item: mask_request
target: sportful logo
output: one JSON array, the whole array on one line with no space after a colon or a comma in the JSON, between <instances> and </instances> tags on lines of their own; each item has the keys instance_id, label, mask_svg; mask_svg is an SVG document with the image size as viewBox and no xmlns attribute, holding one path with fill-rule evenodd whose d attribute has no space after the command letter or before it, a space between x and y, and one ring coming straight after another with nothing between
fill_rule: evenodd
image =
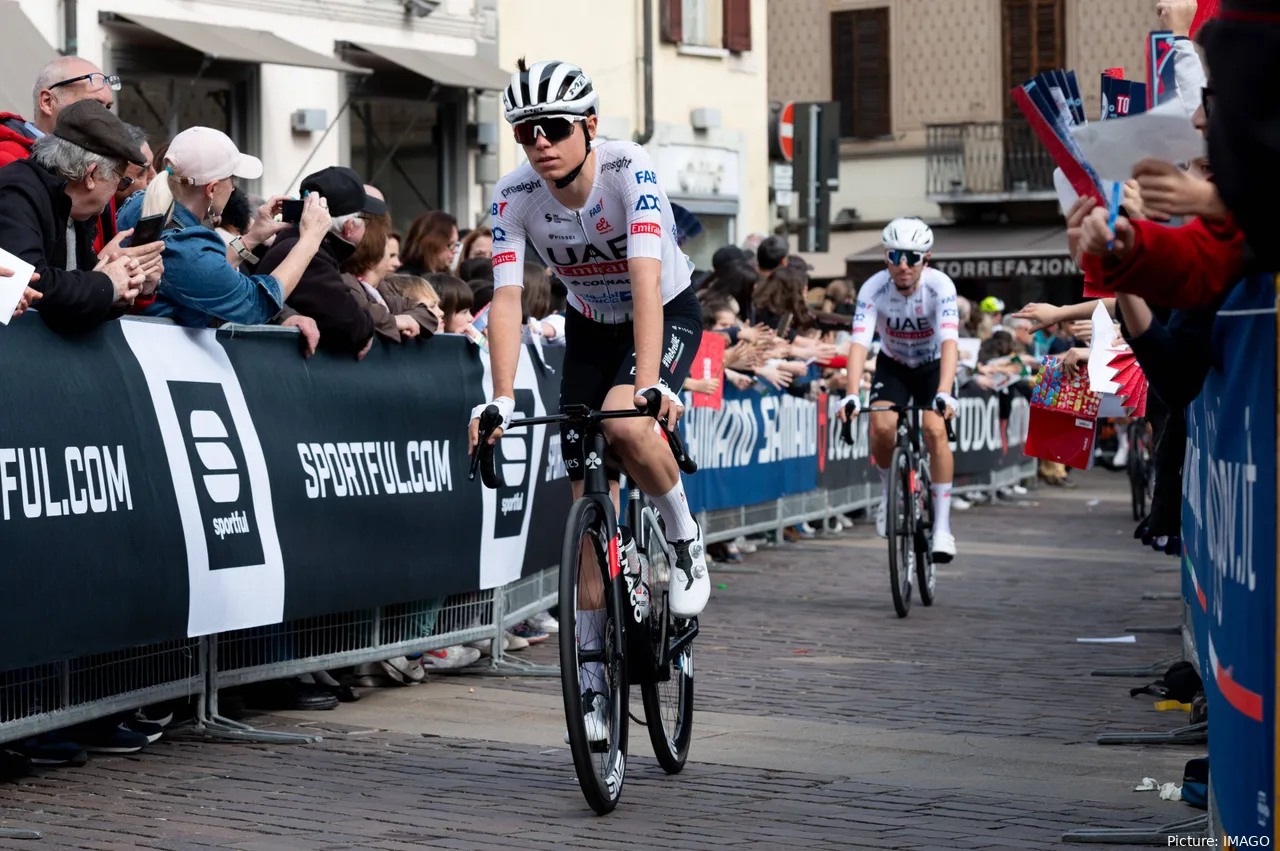
<instances>
[{"instance_id":1,"label":"sportful logo","mask_svg":"<svg viewBox=\"0 0 1280 851\"><path fill-rule=\"evenodd\" d=\"M504 485L497 490L497 511L494 528L494 538L519 536L522 532L530 485L530 472L535 457L532 430L526 427L504 435L498 442L495 460ZM518 419L532 415L534 408L533 390L517 389L515 393L515 409L512 419Z\"/></svg>"},{"instance_id":2,"label":"sportful logo","mask_svg":"<svg viewBox=\"0 0 1280 851\"><path fill-rule=\"evenodd\" d=\"M601 172L605 173L613 171L621 171L630 168L632 161L630 158L621 158L605 162L601 167Z\"/></svg>"},{"instance_id":3,"label":"sportful logo","mask_svg":"<svg viewBox=\"0 0 1280 851\"><path fill-rule=\"evenodd\" d=\"M630 233L635 234L648 234L659 237L663 236L661 227L658 223L650 222L636 222L631 225Z\"/></svg>"},{"instance_id":4,"label":"sportful logo","mask_svg":"<svg viewBox=\"0 0 1280 851\"><path fill-rule=\"evenodd\" d=\"M511 194L515 194L527 192L531 192L543 186L542 180L533 180L503 188L502 196L505 198Z\"/></svg>"},{"instance_id":5,"label":"sportful logo","mask_svg":"<svg viewBox=\"0 0 1280 851\"><path fill-rule=\"evenodd\" d=\"M495 267L501 265L508 263L515 263L517 259L516 253L512 251L508 251L494 255L491 260L491 265Z\"/></svg>"},{"instance_id":6,"label":"sportful logo","mask_svg":"<svg viewBox=\"0 0 1280 851\"><path fill-rule=\"evenodd\" d=\"M661 210L659 199L657 195L641 195L638 200L635 207L635 211L639 212L648 210L657 211Z\"/></svg>"},{"instance_id":7,"label":"sportful logo","mask_svg":"<svg viewBox=\"0 0 1280 851\"><path fill-rule=\"evenodd\" d=\"M646 183L657 184L656 172L645 170L635 172L635 177L637 185Z\"/></svg>"},{"instance_id":8,"label":"sportful logo","mask_svg":"<svg viewBox=\"0 0 1280 851\"><path fill-rule=\"evenodd\" d=\"M261 564L263 560L263 549L257 526L251 490L242 479L242 470L246 469L243 451L223 388L219 384L200 382L168 381L169 391L183 436L201 515L207 523L206 540L211 571Z\"/></svg>"}]
</instances>

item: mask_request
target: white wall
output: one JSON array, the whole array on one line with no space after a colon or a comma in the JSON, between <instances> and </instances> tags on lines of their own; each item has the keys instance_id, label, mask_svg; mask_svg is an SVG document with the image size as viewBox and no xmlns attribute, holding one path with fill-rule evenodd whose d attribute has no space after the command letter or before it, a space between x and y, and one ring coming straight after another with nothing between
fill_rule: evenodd
<instances>
[{"instance_id":1,"label":"white wall","mask_svg":"<svg viewBox=\"0 0 1280 851\"><path fill-rule=\"evenodd\" d=\"M855 208L863 221L887 221L900 216L917 216L928 220L940 217L940 208L926 199L926 157L921 155L849 159L841 159L839 173L840 189L831 197L831 213L833 218L844 208Z\"/></svg>"}]
</instances>

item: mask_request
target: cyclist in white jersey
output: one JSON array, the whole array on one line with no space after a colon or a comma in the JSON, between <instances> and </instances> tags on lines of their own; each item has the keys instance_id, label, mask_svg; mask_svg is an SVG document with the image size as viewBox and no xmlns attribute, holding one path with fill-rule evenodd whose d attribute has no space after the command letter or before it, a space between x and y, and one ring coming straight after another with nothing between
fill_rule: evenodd
<instances>
[{"instance_id":1,"label":"cyclist in white jersey","mask_svg":"<svg viewBox=\"0 0 1280 851\"><path fill-rule=\"evenodd\" d=\"M933 244L932 230L917 218L899 218L890 223L882 233L887 268L865 281L858 294L849 359L846 396L841 403L839 416L843 422L861 410L859 392L866 359L875 333L879 334L880 346L869 404L872 409L911 405L935 408L922 416L923 438L930 454L934 502L933 554L936 562L949 563L957 552L949 521L954 462L942 418L954 418L959 405L952 394L958 358L958 315L956 286L946 274L927 266ZM877 533L886 537L886 507L890 465L895 444L896 414L871 413L871 451L882 480L882 498L877 511Z\"/></svg>"},{"instance_id":2,"label":"cyclist in white jersey","mask_svg":"<svg viewBox=\"0 0 1280 851\"><path fill-rule=\"evenodd\" d=\"M677 245L673 215L646 149L626 141L595 142L598 96L589 77L578 66L553 60L527 66L522 58L504 94L505 115L529 161L496 184L492 206L494 290L488 321L494 400L507 426L514 409L514 384L522 332L521 290L527 246L532 246L568 290L565 361L561 376L561 406L584 403L595 409L616 410L645 406L640 394L655 388L663 396L659 421L672 431L684 410L678 393L689 374L702 332L701 308L690 284L691 263ZM669 606L674 615L690 619L702 612L711 592L702 532L690 513L674 456L650 419L610 419L603 424L610 447L659 513L676 556L670 575ZM605 620L602 588L598 581L579 587L579 642ZM582 494L586 460L578 434L561 428L562 451L576 498ZM604 737L602 702L587 699L588 734ZM584 688L604 696L603 665L584 665ZM472 412L471 446L477 442L480 405ZM609 471L615 507L619 497L616 471Z\"/></svg>"}]
</instances>

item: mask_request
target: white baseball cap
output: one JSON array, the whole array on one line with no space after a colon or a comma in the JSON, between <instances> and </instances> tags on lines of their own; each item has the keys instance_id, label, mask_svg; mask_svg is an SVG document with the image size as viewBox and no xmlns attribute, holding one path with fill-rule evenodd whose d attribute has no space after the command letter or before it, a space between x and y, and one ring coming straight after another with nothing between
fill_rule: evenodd
<instances>
[{"instance_id":1,"label":"white baseball cap","mask_svg":"<svg viewBox=\"0 0 1280 851\"><path fill-rule=\"evenodd\" d=\"M263 166L260 159L240 152L235 144L225 133L209 127L195 126L182 131L172 140L165 156L166 160L172 164L176 176L196 185L203 185L233 176L248 179L256 179L263 174Z\"/></svg>"}]
</instances>

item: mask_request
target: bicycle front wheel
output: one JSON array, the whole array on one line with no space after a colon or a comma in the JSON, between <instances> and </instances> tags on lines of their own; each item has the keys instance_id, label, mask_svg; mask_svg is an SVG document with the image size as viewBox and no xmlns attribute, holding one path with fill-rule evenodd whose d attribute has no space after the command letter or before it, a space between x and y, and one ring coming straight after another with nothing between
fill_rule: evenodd
<instances>
[{"instance_id":1,"label":"bicycle front wheel","mask_svg":"<svg viewBox=\"0 0 1280 851\"><path fill-rule=\"evenodd\" d=\"M619 563L609 549L617 544L606 539L605 518L596 502L583 497L573 504L568 518L560 571L560 659L563 698L568 734L576 774L586 801L597 814L604 815L615 809L622 792L626 765L629 711L629 688L624 654L622 577L610 567Z\"/></svg>"},{"instance_id":2,"label":"bicycle front wheel","mask_svg":"<svg viewBox=\"0 0 1280 851\"><path fill-rule=\"evenodd\" d=\"M907 453L900 447L894 450L890 468L886 522L889 556L889 569L894 607L900 619L907 616L911 607L914 564L913 524L911 520L912 481L913 477Z\"/></svg>"},{"instance_id":3,"label":"bicycle front wheel","mask_svg":"<svg viewBox=\"0 0 1280 851\"><path fill-rule=\"evenodd\" d=\"M916 485L917 491L911 504L917 508L915 524L915 555L916 583L921 601L926 607L934 604L936 585L936 568L933 560L932 545L934 506L928 460L923 458L919 460Z\"/></svg>"},{"instance_id":4,"label":"bicycle front wheel","mask_svg":"<svg viewBox=\"0 0 1280 851\"><path fill-rule=\"evenodd\" d=\"M650 595L650 611L646 624L636 625L648 632L647 640L652 643L655 658L659 660L670 657L650 678L646 677L640 685L648 731L655 755L663 769L670 774L680 773L686 763L692 736L694 693L694 674L692 641L687 641L672 655L668 650L691 626L690 622L674 617L669 611L667 586L669 566L665 565L665 553L656 544L650 551L650 574L653 580Z\"/></svg>"}]
</instances>

